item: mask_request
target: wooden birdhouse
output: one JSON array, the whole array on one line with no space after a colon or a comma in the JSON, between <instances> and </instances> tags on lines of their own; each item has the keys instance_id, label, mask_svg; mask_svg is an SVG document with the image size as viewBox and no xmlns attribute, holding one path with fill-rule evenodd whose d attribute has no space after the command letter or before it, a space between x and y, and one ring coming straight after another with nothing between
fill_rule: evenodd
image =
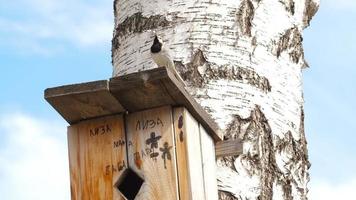
<instances>
[{"instance_id":1,"label":"wooden birdhouse","mask_svg":"<svg viewBox=\"0 0 356 200\"><path fill-rule=\"evenodd\" d=\"M182 83L177 80L173 73L165 68L159 68L105 80L64 86L46 89L45 98L62 116L70 125L68 129L68 143L71 189L72 200L79 200L96 199L103 200L116 199L162 199L167 200L184 199L217 199L217 187L215 163L216 154L225 155L241 151L241 145L231 144L221 142L222 136L216 124L194 99L187 93Z\"/></svg>"}]
</instances>

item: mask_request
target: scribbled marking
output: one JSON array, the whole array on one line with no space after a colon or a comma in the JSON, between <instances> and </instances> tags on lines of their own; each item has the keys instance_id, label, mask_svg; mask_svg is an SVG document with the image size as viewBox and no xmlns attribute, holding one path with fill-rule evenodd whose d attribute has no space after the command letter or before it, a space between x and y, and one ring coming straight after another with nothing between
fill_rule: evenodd
<instances>
[{"instance_id":1,"label":"scribbled marking","mask_svg":"<svg viewBox=\"0 0 356 200\"><path fill-rule=\"evenodd\" d=\"M113 142L113 147L116 148L123 146L125 146L125 142L126 144L125 140L120 139L118 140Z\"/></svg>"},{"instance_id":2,"label":"scribbled marking","mask_svg":"<svg viewBox=\"0 0 356 200\"><path fill-rule=\"evenodd\" d=\"M118 162L115 164L110 164L105 166L105 175L110 175L116 172L120 172L121 171L125 168L126 168L126 165L124 160L123 160L119 162Z\"/></svg>"},{"instance_id":3,"label":"scribbled marking","mask_svg":"<svg viewBox=\"0 0 356 200\"><path fill-rule=\"evenodd\" d=\"M166 159L171 160L171 155L170 151L172 147L173 146L169 146L168 142L165 142L163 148L160 148L160 151L162 151L162 156L161 156L164 161L164 168L167 169L166 164Z\"/></svg>"},{"instance_id":4,"label":"scribbled marking","mask_svg":"<svg viewBox=\"0 0 356 200\"><path fill-rule=\"evenodd\" d=\"M91 129L90 130L90 135L91 137L101 135L105 135L103 134L109 133L113 130L112 129L111 125L107 124L103 125L101 125L93 128Z\"/></svg>"},{"instance_id":5,"label":"scribbled marking","mask_svg":"<svg viewBox=\"0 0 356 200\"><path fill-rule=\"evenodd\" d=\"M143 130L155 128L156 126L160 126L163 127L164 125L162 121L158 116L157 119L151 119L141 120L137 120L136 125L136 130Z\"/></svg>"}]
</instances>

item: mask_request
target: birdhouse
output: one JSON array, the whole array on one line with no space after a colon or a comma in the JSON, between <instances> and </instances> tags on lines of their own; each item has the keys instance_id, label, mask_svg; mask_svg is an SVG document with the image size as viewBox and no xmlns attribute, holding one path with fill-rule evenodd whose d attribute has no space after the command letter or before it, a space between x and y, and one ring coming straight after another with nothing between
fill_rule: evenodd
<instances>
[{"instance_id":1,"label":"birdhouse","mask_svg":"<svg viewBox=\"0 0 356 200\"><path fill-rule=\"evenodd\" d=\"M115 199L165 199L169 200L180 199L218 199L215 163L216 155L227 155L241 151L241 145L234 143L229 144L222 142L222 136L216 124L197 102L188 94L183 85L173 74L170 70L164 67L100 81L70 85L46 89L45 98L70 125L67 132L71 189L71 196L72 200L100 199L104 200Z\"/></svg>"}]
</instances>

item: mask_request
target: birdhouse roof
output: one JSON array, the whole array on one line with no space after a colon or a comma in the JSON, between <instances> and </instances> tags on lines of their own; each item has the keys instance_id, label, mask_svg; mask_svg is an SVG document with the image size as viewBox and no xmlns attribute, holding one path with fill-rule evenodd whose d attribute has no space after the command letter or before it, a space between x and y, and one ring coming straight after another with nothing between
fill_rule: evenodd
<instances>
[{"instance_id":1,"label":"birdhouse roof","mask_svg":"<svg viewBox=\"0 0 356 200\"><path fill-rule=\"evenodd\" d=\"M73 124L83 120L121 113L126 112L134 112L167 105L176 106L185 106L192 115L205 129L212 137L216 141L222 141L222 135L216 123L185 89L183 83L180 82L169 69L163 67L112 78L109 80L104 80L63 86L45 89L45 98L69 124Z\"/></svg>"}]
</instances>

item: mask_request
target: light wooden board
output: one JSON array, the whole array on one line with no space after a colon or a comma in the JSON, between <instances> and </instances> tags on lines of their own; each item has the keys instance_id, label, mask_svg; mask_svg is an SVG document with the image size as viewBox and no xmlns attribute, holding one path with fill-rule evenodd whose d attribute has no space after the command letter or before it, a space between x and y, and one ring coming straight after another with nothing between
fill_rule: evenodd
<instances>
[{"instance_id":1,"label":"light wooden board","mask_svg":"<svg viewBox=\"0 0 356 200\"><path fill-rule=\"evenodd\" d=\"M101 117L126 112L124 111L135 112L168 105L173 106L183 106L187 108L192 115L207 131L216 141L221 141L223 136L218 126L210 116L194 99L185 88L181 81L179 81L171 70L164 67L162 67L117 77L107 80L96 81L85 83L75 84L46 89L44 93L45 98L61 116L71 124L79 123L79 121Z\"/></svg>"},{"instance_id":2,"label":"light wooden board","mask_svg":"<svg viewBox=\"0 0 356 200\"><path fill-rule=\"evenodd\" d=\"M217 142L215 145L215 149L216 157L231 156L237 156L243 153L243 147L242 142L240 139L236 139L234 140L229 140Z\"/></svg>"},{"instance_id":3,"label":"light wooden board","mask_svg":"<svg viewBox=\"0 0 356 200\"><path fill-rule=\"evenodd\" d=\"M113 186L123 170L127 167L124 126L123 118L120 114L115 116L105 117L99 119L84 121L78 124L70 126L68 130L69 159L70 163L71 183L72 200L92 199L105 200L112 199L119 200L123 199Z\"/></svg>"},{"instance_id":4,"label":"light wooden board","mask_svg":"<svg viewBox=\"0 0 356 200\"><path fill-rule=\"evenodd\" d=\"M62 116L69 124L73 124L83 120L115 114L122 112L124 112L124 108L121 105L109 91L109 84L107 80L100 81L91 82L57 87L53 88L49 88L45 90L45 98Z\"/></svg>"},{"instance_id":5,"label":"light wooden board","mask_svg":"<svg viewBox=\"0 0 356 200\"><path fill-rule=\"evenodd\" d=\"M82 198L80 174L80 162L79 157L80 153L79 148L79 135L78 128L75 126L69 126L67 130L68 147L69 161L70 177L70 181L71 199L74 200L81 200Z\"/></svg>"},{"instance_id":6,"label":"light wooden board","mask_svg":"<svg viewBox=\"0 0 356 200\"><path fill-rule=\"evenodd\" d=\"M151 108L168 105L175 106L182 106L186 107L194 118L203 125L209 134L213 137L215 141L221 141L223 137L221 132L218 126L205 110L198 104L185 88L181 81L179 81L171 70L164 67L133 73L118 77L110 78L109 85L110 91L116 98L124 108L130 112L134 112Z\"/></svg>"},{"instance_id":7,"label":"light wooden board","mask_svg":"<svg viewBox=\"0 0 356 200\"><path fill-rule=\"evenodd\" d=\"M176 164L175 144L173 131L172 112L171 107L163 107L155 109L129 114L126 118L128 149L129 166L145 180L144 184L136 197L136 200L165 199L173 200L178 199L177 171Z\"/></svg>"},{"instance_id":8,"label":"light wooden board","mask_svg":"<svg viewBox=\"0 0 356 200\"><path fill-rule=\"evenodd\" d=\"M198 123L190 114L185 108L182 107L174 109L174 123L176 144L178 175L179 182L180 200L200 200L205 199L203 178L201 150L200 139L200 132Z\"/></svg>"},{"instance_id":9,"label":"light wooden board","mask_svg":"<svg viewBox=\"0 0 356 200\"><path fill-rule=\"evenodd\" d=\"M200 130L201 151L202 153L202 162L204 178L205 197L205 200L217 200L218 198L218 192L216 174L216 166L215 153L214 142L212 138L208 134L202 126L199 126Z\"/></svg>"}]
</instances>

